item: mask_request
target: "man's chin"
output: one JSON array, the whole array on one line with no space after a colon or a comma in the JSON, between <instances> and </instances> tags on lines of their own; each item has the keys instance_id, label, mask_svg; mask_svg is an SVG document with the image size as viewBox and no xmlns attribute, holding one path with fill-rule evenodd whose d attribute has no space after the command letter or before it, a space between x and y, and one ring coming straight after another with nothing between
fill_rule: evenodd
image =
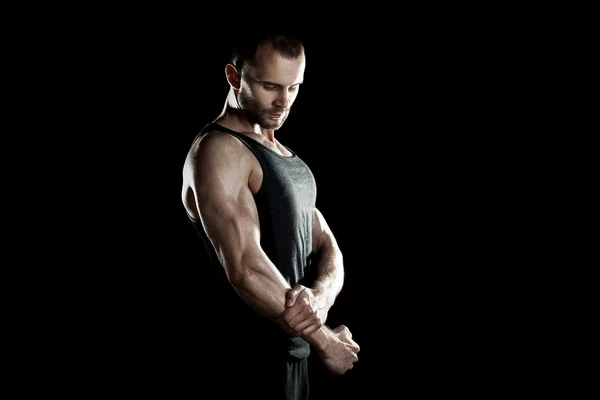
<instances>
[{"instance_id":1,"label":"man's chin","mask_svg":"<svg viewBox=\"0 0 600 400\"><path fill-rule=\"evenodd\" d=\"M280 128L283 124L283 120L279 121L262 120L261 126L263 129L276 130Z\"/></svg>"}]
</instances>

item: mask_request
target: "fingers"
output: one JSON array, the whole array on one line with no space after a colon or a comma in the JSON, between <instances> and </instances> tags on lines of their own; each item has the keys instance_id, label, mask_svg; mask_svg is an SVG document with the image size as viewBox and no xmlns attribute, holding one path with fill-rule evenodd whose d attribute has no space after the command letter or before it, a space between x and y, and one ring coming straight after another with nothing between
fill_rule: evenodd
<instances>
[{"instance_id":1,"label":"fingers","mask_svg":"<svg viewBox=\"0 0 600 400\"><path fill-rule=\"evenodd\" d=\"M306 288L302 285L297 284L299 285L296 285L286 293L286 304L285 302L286 307L290 307L294 305L297 298L304 290Z\"/></svg>"},{"instance_id":2,"label":"fingers","mask_svg":"<svg viewBox=\"0 0 600 400\"><path fill-rule=\"evenodd\" d=\"M305 286L298 285L292 289L290 289L286 295L286 304L287 308L283 314L285 320L290 324L294 323L296 319L295 325L300 321L311 317L311 311L308 296L305 291ZM288 304L292 304L289 307Z\"/></svg>"},{"instance_id":3,"label":"fingers","mask_svg":"<svg viewBox=\"0 0 600 400\"><path fill-rule=\"evenodd\" d=\"M305 308L300 311L290 319L288 318L293 314L290 314L284 317L288 323L289 327L293 329L298 334L302 333L307 334L315 331L322 325L322 321L319 319L318 315L311 310ZM297 302L296 305L300 305Z\"/></svg>"},{"instance_id":4,"label":"fingers","mask_svg":"<svg viewBox=\"0 0 600 400\"><path fill-rule=\"evenodd\" d=\"M311 333L318 329L319 326L314 327L313 325L318 323L318 318L314 312L312 312L308 298L304 285L296 285L286 293L286 309L280 317L285 330L288 334L296 336L302 334L304 330Z\"/></svg>"},{"instance_id":5,"label":"fingers","mask_svg":"<svg viewBox=\"0 0 600 400\"><path fill-rule=\"evenodd\" d=\"M318 322L311 322L314 320L307 320L303 321L297 325L294 325L294 322L290 323L284 320L283 319L282 325L287 333L294 336L303 335L307 335L318 330L322 325Z\"/></svg>"},{"instance_id":6,"label":"fingers","mask_svg":"<svg viewBox=\"0 0 600 400\"><path fill-rule=\"evenodd\" d=\"M301 333L303 335L307 335L319 329L322 324L318 318L315 315L314 317L306 319L297 324L293 328L297 333Z\"/></svg>"},{"instance_id":7,"label":"fingers","mask_svg":"<svg viewBox=\"0 0 600 400\"><path fill-rule=\"evenodd\" d=\"M348 338L348 339L343 340L352 350L355 354L360 352L360 346L353 340Z\"/></svg>"},{"instance_id":8,"label":"fingers","mask_svg":"<svg viewBox=\"0 0 600 400\"><path fill-rule=\"evenodd\" d=\"M313 324L306 328L302 331L302 335L305 336L310 334L318 330L321 326L320 324Z\"/></svg>"},{"instance_id":9,"label":"fingers","mask_svg":"<svg viewBox=\"0 0 600 400\"><path fill-rule=\"evenodd\" d=\"M290 328L287 322L284 318L283 314L278 317L277 316L276 322L284 332L291 336L295 336L296 335L293 329Z\"/></svg>"},{"instance_id":10,"label":"fingers","mask_svg":"<svg viewBox=\"0 0 600 400\"><path fill-rule=\"evenodd\" d=\"M286 308L282 315L285 321L291 326L296 319L295 325L299 321L306 318L307 313L306 302L306 297L302 289L299 296L291 295L295 296L293 300L293 305Z\"/></svg>"},{"instance_id":11,"label":"fingers","mask_svg":"<svg viewBox=\"0 0 600 400\"><path fill-rule=\"evenodd\" d=\"M332 331L337 334L340 339L344 342L356 353L360 352L360 347L352 338L352 334L348 328L344 325L339 325L339 326L333 329Z\"/></svg>"}]
</instances>

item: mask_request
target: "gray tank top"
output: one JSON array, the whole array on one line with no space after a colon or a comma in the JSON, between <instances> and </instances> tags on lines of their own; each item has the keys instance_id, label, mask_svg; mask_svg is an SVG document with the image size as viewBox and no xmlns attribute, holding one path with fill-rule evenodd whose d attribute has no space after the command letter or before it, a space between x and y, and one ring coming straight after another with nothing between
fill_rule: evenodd
<instances>
[{"instance_id":1,"label":"gray tank top","mask_svg":"<svg viewBox=\"0 0 600 400\"><path fill-rule=\"evenodd\" d=\"M312 231L314 211L316 204L316 184L312 172L303 160L294 152L288 148L292 155L287 157L279 154L253 139L215 123L209 123L201 130L197 137L215 130L227 133L237 138L252 152L259 162L263 171L263 181L261 187L254 197L259 217L261 232L261 246L267 255L291 286L299 283L310 286L314 275L311 270L312 246ZM245 351L255 351L272 353L298 359L306 358L310 352L309 344L301 337L289 337L274 323L257 314L241 300L229 283L214 250L203 229L200 221L188 215L204 242L210 262L217 280L219 301L227 317L225 323L232 323L239 331L240 327L248 326L247 333L252 340L254 349L246 348Z\"/></svg>"}]
</instances>

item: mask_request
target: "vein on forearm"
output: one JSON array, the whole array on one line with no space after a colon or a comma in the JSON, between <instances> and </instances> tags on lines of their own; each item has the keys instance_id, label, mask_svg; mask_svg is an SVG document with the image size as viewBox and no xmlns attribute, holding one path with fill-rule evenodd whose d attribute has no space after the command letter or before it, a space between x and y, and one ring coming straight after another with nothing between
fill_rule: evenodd
<instances>
[{"instance_id":1,"label":"vein on forearm","mask_svg":"<svg viewBox=\"0 0 600 400\"><path fill-rule=\"evenodd\" d=\"M261 265L255 262L249 267L244 268L244 272L231 282L234 288L243 300L252 308L260 314L272 320L274 320L282 314L285 310L285 296L287 292L291 287L283 277L268 264Z\"/></svg>"}]
</instances>

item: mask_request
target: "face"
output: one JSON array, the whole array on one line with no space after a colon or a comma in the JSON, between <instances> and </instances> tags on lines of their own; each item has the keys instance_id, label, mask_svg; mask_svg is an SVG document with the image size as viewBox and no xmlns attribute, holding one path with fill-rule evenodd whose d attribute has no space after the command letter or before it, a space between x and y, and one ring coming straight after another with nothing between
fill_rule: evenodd
<instances>
[{"instance_id":1,"label":"face","mask_svg":"<svg viewBox=\"0 0 600 400\"><path fill-rule=\"evenodd\" d=\"M305 58L303 54L297 60L288 60L272 49L270 45L263 45L257 50L256 63L244 67L240 86L239 97L240 106L247 111L252 123L257 123L262 129L279 129L288 117L291 107L295 100L304 77L305 63Z\"/></svg>"}]
</instances>

